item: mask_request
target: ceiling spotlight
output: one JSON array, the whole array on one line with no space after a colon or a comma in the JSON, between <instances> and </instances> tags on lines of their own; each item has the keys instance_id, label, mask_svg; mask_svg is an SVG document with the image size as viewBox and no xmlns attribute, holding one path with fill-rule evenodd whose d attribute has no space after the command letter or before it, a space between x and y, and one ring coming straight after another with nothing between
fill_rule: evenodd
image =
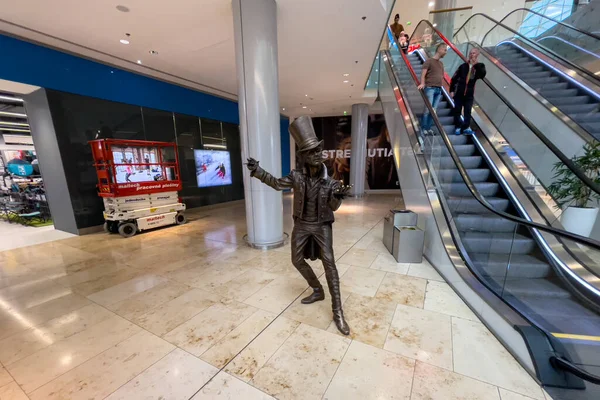
<instances>
[{"instance_id":1,"label":"ceiling spotlight","mask_svg":"<svg viewBox=\"0 0 600 400\"><path fill-rule=\"evenodd\" d=\"M437 27L437 23L435 23L434 22L433 27Z\"/></svg>"},{"instance_id":2,"label":"ceiling spotlight","mask_svg":"<svg viewBox=\"0 0 600 400\"><path fill-rule=\"evenodd\" d=\"M344 77L348 77L350 75L348 73L344 73L343 75Z\"/></svg>"},{"instance_id":3,"label":"ceiling spotlight","mask_svg":"<svg viewBox=\"0 0 600 400\"><path fill-rule=\"evenodd\" d=\"M306 106L301 107L304 109L305 109L308 107Z\"/></svg>"},{"instance_id":4,"label":"ceiling spotlight","mask_svg":"<svg viewBox=\"0 0 600 400\"><path fill-rule=\"evenodd\" d=\"M308 97L308 94L305 94L305 97Z\"/></svg>"},{"instance_id":5,"label":"ceiling spotlight","mask_svg":"<svg viewBox=\"0 0 600 400\"><path fill-rule=\"evenodd\" d=\"M349 80L344 80L343 83L349 83Z\"/></svg>"},{"instance_id":6,"label":"ceiling spotlight","mask_svg":"<svg viewBox=\"0 0 600 400\"><path fill-rule=\"evenodd\" d=\"M283 107L282 110L285 111L285 107Z\"/></svg>"},{"instance_id":7,"label":"ceiling spotlight","mask_svg":"<svg viewBox=\"0 0 600 400\"><path fill-rule=\"evenodd\" d=\"M121 44L128 45L130 42L129 41L125 39L121 39L120 42Z\"/></svg>"},{"instance_id":8,"label":"ceiling spotlight","mask_svg":"<svg viewBox=\"0 0 600 400\"><path fill-rule=\"evenodd\" d=\"M150 50L149 53L152 55L157 55L158 53L158 52L154 50Z\"/></svg>"},{"instance_id":9,"label":"ceiling spotlight","mask_svg":"<svg viewBox=\"0 0 600 400\"><path fill-rule=\"evenodd\" d=\"M428 6L431 8L432 7L434 7L435 3L436 2L433 1L429 2Z\"/></svg>"},{"instance_id":10,"label":"ceiling spotlight","mask_svg":"<svg viewBox=\"0 0 600 400\"><path fill-rule=\"evenodd\" d=\"M142 61L141 60L137 60L137 63L141 65L142 63Z\"/></svg>"}]
</instances>

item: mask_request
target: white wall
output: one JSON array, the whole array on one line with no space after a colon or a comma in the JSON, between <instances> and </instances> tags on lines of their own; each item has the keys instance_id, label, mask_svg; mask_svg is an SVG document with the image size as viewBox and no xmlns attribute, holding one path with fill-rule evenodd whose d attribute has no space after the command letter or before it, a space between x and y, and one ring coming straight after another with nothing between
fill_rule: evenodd
<instances>
[{"instance_id":1,"label":"white wall","mask_svg":"<svg viewBox=\"0 0 600 400\"><path fill-rule=\"evenodd\" d=\"M404 26L407 33L412 34L413 30L421 19L428 19L429 11L434 8L429 6L430 0L416 0L410 3L405 0L396 0L392 14L390 23L393 22L393 17L396 13L400 13L400 21ZM500 20L511 11L525 6L525 0L505 0L501 1L489 0L457 0L456 5L457 8L471 6L473 5L472 14L479 13L484 13L495 19ZM467 9L465 13L470 13ZM406 24L410 21L411 25Z\"/></svg>"}]
</instances>

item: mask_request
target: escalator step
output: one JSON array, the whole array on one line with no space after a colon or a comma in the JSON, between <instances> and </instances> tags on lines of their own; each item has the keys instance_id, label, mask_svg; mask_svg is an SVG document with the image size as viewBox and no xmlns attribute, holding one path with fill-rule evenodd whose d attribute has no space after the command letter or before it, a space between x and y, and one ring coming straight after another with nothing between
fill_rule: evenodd
<instances>
[{"instance_id":1,"label":"escalator step","mask_svg":"<svg viewBox=\"0 0 600 400\"><path fill-rule=\"evenodd\" d=\"M600 113L596 112L592 112L587 114L579 113L571 114L570 117L574 120L578 122L600 122Z\"/></svg>"},{"instance_id":2,"label":"escalator step","mask_svg":"<svg viewBox=\"0 0 600 400\"><path fill-rule=\"evenodd\" d=\"M527 73L519 73L518 75L521 79L525 80L532 79L539 79L543 78L550 77L552 73L551 72L546 70L546 71L535 72Z\"/></svg>"},{"instance_id":3,"label":"escalator step","mask_svg":"<svg viewBox=\"0 0 600 400\"><path fill-rule=\"evenodd\" d=\"M472 156L475 152L475 146L472 144L466 144L464 145L456 145L455 144L454 149L458 156Z\"/></svg>"},{"instance_id":4,"label":"escalator step","mask_svg":"<svg viewBox=\"0 0 600 400\"><path fill-rule=\"evenodd\" d=\"M465 183L459 182L461 183L442 183L441 186L443 191L446 196L455 197L465 197L472 196L470 191ZM482 196L487 197L493 197L498 193L499 189L499 184L495 182L481 182L477 183L474 183L476 189Z\"/></svg>"},{"instance_id":5,"label":"escalator step","mask_svg":"<svg viewBox=\"0 0 600 400\"><path fill-rule=\"evenodd\" d=\"M459 158L464 167L468 169L475 168L479 167L482 162L482 156L464 156ZM452 168L456 168L452 158L448 156L446 157L440 157L440 168L445 168L447 169ZM460 135L455 137L461 137Z\"/></svg>"},{"instance_id":6,"label":"escalator step","mask_svg":"<svg viewBox=\"0 0 600 400\"><path fill-rule=\"evenodd\" d=\"M565 105L580 105L589 104L592 99L588 96L572 96L570 97L545 97L549 102L559 107Z\"/></svg>"},{"instance_id":7,"label":"escalator step","mask_svg":"<svg viewBox=\"0 0 600 400\"><path fill-rule=\"evenodd\" d=\"M491 214L459 214L454 217L454 221L459 231L469 232L471 231L482 232L515 232L517 224L505 218L489 213Z\"/></svg>"},{"instance_id":8,"label":"escalator step","mask_svg":"<svg viewBox=\"0 0 600 400\"><path fill-rule=\"evenodd\" d=\"M523 279L521 280L511 280L506 282L504 288L504 296L511 295L519 299L525 296L535 297L556 298L569 298L571 297L570 293L566 290L546 279Z\"/></svg>"},{"instance_id":9,"label":"escalator step","mask_svg":"<svg viewBox=\"0 0 600 400\"><path fill-rule=\"evenodd\" d=\"M534 87L535 90L541 93L543 91L545 91L564 90L569 88L569 84L570 83L566 82L546 83L546 79L543 83L535 85L538 87ZM534 85L530 84L529 85L533 87Z\"/></svg>"},{"instance_id":10,"label":"escalator step","mask_svg":"<svg viewBox=\"0 0 600 400\"><path fill-rule=\"evenodd\" d=\"M536 243L532 238L518 234L502 232L494 232L490 233L480 232L459 232L465 247L469 252L482 253L505 254L530 254L536 247Z\"/></svg>"},{"instance_id":11,"label":"escalator step","mask_svg":"<svg viewBox=\"0 0 600 400\"><path fill-rule=\"evenodd\" d=\"M545 70L543 66L518 66L518 65L512 68L512 69L517 75L522 74L540 72L546 71Z\"/></svg>"},{"instance_id":12,"label":"escalator step","mask_svg":"<svg viewBox=\"0 0 600 400\"><path fill-rule=\"evenodd\" d=\"M470 143L468 143L469 137L466 135L448 135L448 138L450 142L454 145L466 145ZM436 136L436 138L441 145L443 146L443 140L440 136ZM443 117L446 118L454 118L452 117Z\"/></svg>"},{"instance_id":13,"label":"escalator step","mask_svg":"<svg viewBox=\"0 0 600 400\"><path fill-rule=\"evenodd\" d=\"M469 197L451 196L447 198L447 202L453 214L475 213L476 214L487 213L491 212L477 201L477 200L469 195ZM508 199L493 197L486 197L486 201L496 210L506 212L508 209L510 204Z\"/></svg>"},{"instance_id":14,"label":"escalator step","mask_svg":"<svg viewBox=\"0 0 600 400\"><path fill-rule=\"evenodd\" d=\"M598 111L599 107L598 103L587 103L589 104L571 105L562 105L559 107L565 114L570 115L578 113L590 113Z\"/></svg>"},{"instance_id":15,"label":"escalator step","mask_svg":"<svg viewBox=\"0 0 600 400\"><path fill-rule=\"evenodd\" d=\"M550 84L561 83L559 77L557 76L547 77L537 78L535 77L531 78L527 78L520 76L520 78L526 82L529 85L537 90L538 87L544 87L545 85Z\"/></svg>"},{"instance_id":16,"label":"escalator step","mask_svg":"<svg viewBox=\"0 0 600 400\"><path fill-rule=\"evenodd\" d=\"M470 253L469 256L477 268L485 275L490 277L510 280L528 278L532 279L539 278L544 278L549 275L551 267L547 262L527 254L500 254L478 253Z\"/></svg>"},{"instance_id":17,"label":"escalator step","mask_svg":"<svg viewBox=\"0 0 600 400\"><path fill-rule=\"evenodd\" d=\"M576 96L577 96L579 90L575 88L571 89L561 89L563 90L549 89L545 88L538 92L543 96L547 98L567 97Z\"/></svg>"},{"instance_id":18,"label":"escalator step","mask_svg":"<svg viewBox=\"0 0 600 400\"><path fill-rule=\"evenodd\" d=\"M508 68L512 70L523 67L523 68L528 67L534 67L538 65L540 65L539 64L533 61L517 62L507 61L503 61L502 64L503 64Z\"/></svg>"},{"instance_id":19,"label":"escalator step","mask_svg":"<svg viewBox=\"0 0 600 400\"><path fill-rule=\"evenodd\" d=\"M441 182L447 183L454 182L463 182L463 179L458 170L454 169L439 169L438 176ZM481 169L468 169L467 173L473 182L477 183L482 182L486 182L490 175L490 170L486 168Z\"/></svg>"}]
</instances>

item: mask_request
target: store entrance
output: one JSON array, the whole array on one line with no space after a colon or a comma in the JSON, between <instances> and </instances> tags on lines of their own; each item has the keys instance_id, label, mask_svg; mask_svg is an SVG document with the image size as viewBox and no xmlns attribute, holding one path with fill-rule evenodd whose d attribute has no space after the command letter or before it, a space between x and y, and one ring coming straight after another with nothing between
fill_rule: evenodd
<instances>
[{"instance_id":1,"label":"store entrance","mask_svg":"<svg viewBox=\"0 0 600 400\"><path fill-rule=\"evenodd\" d=\"M49 241L64 237L64 232L55 232L43 180L39 166L23 99L17 94L0 91L0 251Z\"/></svg>"}]
</instances>

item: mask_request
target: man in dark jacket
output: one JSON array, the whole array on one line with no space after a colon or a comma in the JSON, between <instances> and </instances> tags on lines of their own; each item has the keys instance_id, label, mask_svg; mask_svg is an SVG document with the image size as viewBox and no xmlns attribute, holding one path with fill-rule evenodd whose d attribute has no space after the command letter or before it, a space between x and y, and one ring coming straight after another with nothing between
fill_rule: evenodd
<instances>
[{"instance_id":1,"label":"man in dark jacket","mask_svg":"<svg viewBox=\"0 0 600 400\"><path fill-rule=\"evenodd\" d=\"M452 78L450 88L450 94L453 98L455 104L453 109L455 129L455 134L460 135L461 133L472 134L473 132L470 127L471 113L474 97L475 84L478 79L483 79L486 75L485 65L478 62L479 50L474 47L469 53L468 62L464 63L457 69ZM461 115L464 110L464 117L461 122Z\"/></svg>"}]
</instances>

